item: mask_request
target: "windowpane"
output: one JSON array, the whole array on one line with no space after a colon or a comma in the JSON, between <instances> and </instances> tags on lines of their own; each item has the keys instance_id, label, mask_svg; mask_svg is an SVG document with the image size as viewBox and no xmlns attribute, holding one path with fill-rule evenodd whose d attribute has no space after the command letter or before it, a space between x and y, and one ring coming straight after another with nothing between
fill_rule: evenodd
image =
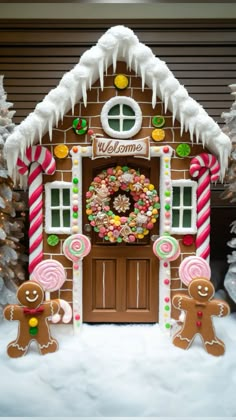
<instances>
[{"instance_id":1,"label":"windowpane","mask_svg":"<svg viewBox=\"0 0 236 420\"><path fill-rule=\"evenodd\" d=\"M110 109L108 113L108 115L113 115L111 116L116 115L120 115L120 105L116 105Z\"/></svg>"},{"instance_id":2,"label":"windowpane","mask_svg":"<svg viewBox=\"0 0 236 420\"><path fill-rule=\"evenodd\" d=\"M58 210L51 210L51 223L52 227L59 227L60 225L60 211Z\"/></svg>"},{"instance_id":3,"label":"windowpane","mask_svg":"<svg viewBox=\"0 0 236 420\"><path fill-rule=\"evenodd\" d=\"M191 210L184 210L183 213L183 227L188 228L186 227L191 227Z\"/></svg>"},{"instance_id":4,"label":"windowpane","mask_svg":"<svg viewBox=\"0 0 236 420\"><path fill-rule=\"evenodd\" d=\"M126 105L123 105L123 115L128 116L135 116L135 114L134 110L130 107Z\"/></svg>"},{"instance_id":5,"label":"windowpane","mask_svg":"<svg viewBox=\"0 0 236 420\"><path fill-rule=\"evenodd\" d=\"M59 204L59 189L51 189L51 204L53 207L58 206L59 206L60 202Z\"/></svg>"},{"instance_id":6,"label":"windowpane","mask_svg":"<svg viewBox=\"0 0 236 420\"><path fill-rule=\"evenodd\" d=\"M108 119L108 123L111 129L112 129L119 132L120 130L121 132L120 127L120 120L112 119Z\"/></svg>"},{"instance_id":7,"label":"windowpane","mask_svg":"<svg viewBox=\"0 0 236 420\"><path fill-rule=\"evenodd\" d=\"M63 227L70 227L70 210L63 210Z\"/></svg>"},{"instance_id":8,"label":"windowpane","mask_svg":"<svg viewBox=\"0 0 236 420\"><path fill-rule=\"evenodd\" d=\"M127 119L123 120L123 130L126 131L130 130L133 126L134 126L135 122L134 120L127 120L129 119L125 120Z\"/></svg>"},{"instance_id":9,"label":"windowpane","mask_svg":"<svg viewBox=\"0 0 236 420\"><path fill-rule=\"evenodd\" d=\"M172 215L172 226L175 227L179 227L179 210L174 210L173 208Z\"/></svg>"},{"instance_id":10,"label":"windowpane","mask_svg":"<svg viewBox=\"0 0 236 420\"><path fill-rule=\"evenodd\" d=\"M68 189L63 189L63 205L66 206L70 205L70 190Z\"/></svg>"},{"instance_id":11,"label":"windowpane","mask_svg":"<svg viewBox=\"0 0 236 420\"><path fill-rule=\"evenodd\" d=\"M180 187L178 187L174 186L173 189L173 204L171 205L175 206L179 206L180 204Z\"/></svg>"},{"instance_id":12,"label":"windowpane","mask_svg":"<svg viewBox=\"0 0 236 420\"><path fill-rule=\"evenodd\" d=\"M192 191L191 187L184 187L184 203L183 201L184 206L191 206L192 204Z\"/></svg>"}]
</instances>

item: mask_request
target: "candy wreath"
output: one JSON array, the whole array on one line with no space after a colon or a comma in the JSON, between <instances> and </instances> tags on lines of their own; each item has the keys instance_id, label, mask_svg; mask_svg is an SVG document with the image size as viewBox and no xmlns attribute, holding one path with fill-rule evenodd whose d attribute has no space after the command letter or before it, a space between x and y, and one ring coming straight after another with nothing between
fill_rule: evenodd
<instances>
[{"instance_id":1,"label":"candy wreath","mask_svg":"<svg viewBox=\"0 0 236 420\"><path fill-rule=\"evenodd\" d=\"M98 234L99 237L104 239L113 243L117 242L120 243L124 241L130 243L134 242L138 239L143 239L153 227L158 217L158 211L160 207L158 194L154 186L146 176L135 170L126 166L115 166L103 171L94 178L86 194L86 212L91 225ZM127 214L132 204L133 200L134 207L127 216ZM119 214L115 214L111 207L113 207ZM110 197L115 196L112 202ZM115 194L120 190L121 194ZM124 193L130 193L130 197Z\"/></svg>"}]
</instances>

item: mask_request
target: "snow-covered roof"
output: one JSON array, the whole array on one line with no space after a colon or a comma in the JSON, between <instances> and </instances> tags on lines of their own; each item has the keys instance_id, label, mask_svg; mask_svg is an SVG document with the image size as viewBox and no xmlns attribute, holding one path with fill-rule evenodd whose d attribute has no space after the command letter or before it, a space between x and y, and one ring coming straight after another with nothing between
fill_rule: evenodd
<instances>
[{"instance_id":1,"label":"snow-covered roof","mask_svg":"<svg viewBox=\"0 0 236 420\"><path fill-rule=\"evenodd\" d=\"M70 71L65 73L57 87L49 92L45 97L18 127L14 131L7 139L5 149L9 173L16 180L16 163L18 156L22 156L28 146L39 143L47 131L52 139L52 130L70 109L74 110L75 105L82 97L85 107L87 103L87 91L96 80L100 79L101 89L103 89L104 81L104 75L111 64L115 73L117 61L126 61L128 69L132 69L142 78L142 88L146 85L152 89L152 105L154 109L158 97L164 102L165 110L169 109L173 115L173 123L176 118L181 124L181 133L188 130L193 142L195 134L196 143L200 142L219 158L221 169L221 179L223 179L231 149L231 142L228 136L221 130L219 126L195 100L190 97L184 86L180 84L164 62L155 56L149 47L140 42L132 30L124 26L120 25L112 27L98 40L97 44L85 52L76 66Z\"/></svg>"}]
</instances>

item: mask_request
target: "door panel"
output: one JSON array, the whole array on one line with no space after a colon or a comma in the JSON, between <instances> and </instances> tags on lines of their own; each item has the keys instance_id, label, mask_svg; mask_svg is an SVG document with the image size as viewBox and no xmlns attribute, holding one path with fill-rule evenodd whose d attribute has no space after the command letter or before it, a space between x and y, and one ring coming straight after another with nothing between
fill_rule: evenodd
<instances>
[{"instance_id":1,"label":"door panel","mask_svg":"<svg viewBox=\"0 0 236 420\"><path fill-rule=\"evenodd\" d=\"M150 161L134 158L125 157L120 159L114 158L92 160L88 158L83 158L83 224L85 228L85 233L90 237L92 244L91 252L83 261L83 312L84 322L158 322L158 259L153 255L151 236L158 234L158 220L149 235L133 243L111 243L101 238L91 229L88 235L88 220L85 213L86 203L85 195L94 177L104 169L118 165L125 165L138 170L149 178L158 190L159 164L159 159L155 158Z\"/></svg>"}]
</instances>

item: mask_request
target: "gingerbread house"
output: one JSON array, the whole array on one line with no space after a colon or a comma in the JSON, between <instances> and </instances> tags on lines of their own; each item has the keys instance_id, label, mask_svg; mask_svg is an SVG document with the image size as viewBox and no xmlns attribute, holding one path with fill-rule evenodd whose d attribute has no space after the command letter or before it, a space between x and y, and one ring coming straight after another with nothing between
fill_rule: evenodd
<instances>
[{"instance_id":1,"label":"gingerbread house","mask_svg":"<svg viewBox=\"0 0 236 420\"><path fill-rule=\"evenodd\" d=\"M210 254L210 181L223 180L232 143L217 124L197 102L189 96L187 90L179 83L163 61L154 56L150 48L140 42L131 29L123 26L116 26L111 28L98 40L97 44L84 53L75 67L63 76L61 81L7 139L5 148L9 171L15 182L24 186L29 185L29 216L30 220L29 241L29 272L31 273L40 261L47 259L60 261L66 269L67 279L59 291L51 292L51 297L59 297L72 304L75 330L79 330L82 322L133 323L159 323L166 331L170 331L172 318L176 318L177 310L172 308L171 296L185 287L179 279L178 266L185 256L196 255L208 259ZM65 241L71 250L66 249Z\"/></svg>"}]
</instances>

